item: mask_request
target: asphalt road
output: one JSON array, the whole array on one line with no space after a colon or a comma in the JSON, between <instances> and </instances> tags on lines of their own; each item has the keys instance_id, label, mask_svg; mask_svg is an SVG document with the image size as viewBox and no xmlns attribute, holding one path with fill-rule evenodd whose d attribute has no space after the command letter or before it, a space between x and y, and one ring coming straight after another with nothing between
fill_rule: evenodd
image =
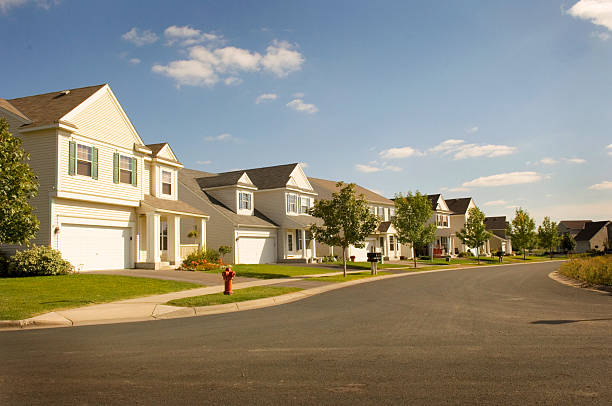
<instances>
[{"instance_id":1,"label":"asphalt road","mask_svg":"<svg viewBox=\"0 0 612 406\"><path fill-rule=\"evenodd\" d=\"M612 404L612 297L561 285L546 276L559 265L551 263L525 266L509 266L425 274L352 286L282 306L222 315L127 324L0 332L0 404L324 404Z\"/></svg>"}]
</instances>

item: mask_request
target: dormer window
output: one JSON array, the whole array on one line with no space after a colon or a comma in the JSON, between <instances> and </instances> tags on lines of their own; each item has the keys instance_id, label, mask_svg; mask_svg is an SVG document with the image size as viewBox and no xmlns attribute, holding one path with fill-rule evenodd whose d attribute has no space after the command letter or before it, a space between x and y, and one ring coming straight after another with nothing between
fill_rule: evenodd
<instances>
[{"instance_id":1,"label":"dormer window","mask_svg":"<svg viewBox=\"0 0 612 406\"><path fill-rule=\"evenodd\" d=\"M161 172L162 194L167 195L171 195L172 193L172 173L168 171L164 171L162 170Z\"/></svg>"},{"instance_id":2,"label":"dormer window","mask_svg":"<svg viewBox=\"0 0 612 406\"><path fill-rule=\"evenodd\" d=\"M92 175L93 147L80 144L77 144L77 174L80 175L91 177Z\"/></svg>"},{"instance_id":3,"label":"dormer window","mask_svg":"<svg viewBox=\"0 0 612 406\"><path fill-rule=\"evenodd\" d=\"M120 157L119 178L120 183L133 184L133 158L121 155Z\"/></svg>"},{"instance_id":4,"label":"dormer window","mask_svg":"<svg viewBox=\"0 0 612 406\"><path fill-rule=\"evenodd\" d=\"M239 209L250 210L252 209L252 195L251 193L243 192L239 192Z\"/></svg>"},{"instance_id":5,"label":"dormer window","mask_svg":"<svg viewBox=\"0 0 612 406\"><path fill-rule=\"evenodd\" d=\"M300 200L300 214L307 214L308 211L310 207L310 198L308 197L300 197L299 202Z\"/></svg>"}]
</instances>

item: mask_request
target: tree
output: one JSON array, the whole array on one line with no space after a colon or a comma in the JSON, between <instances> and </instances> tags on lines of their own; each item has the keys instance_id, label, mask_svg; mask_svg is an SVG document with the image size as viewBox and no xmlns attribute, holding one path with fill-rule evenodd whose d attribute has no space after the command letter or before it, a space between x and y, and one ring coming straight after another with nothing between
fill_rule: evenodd
<instances>
[{"instance_id":1,"label":"tree","mask_svg":"<svg viewBox=\"0 0 612 406\"><path fill-rule=\"evenodd\" d=\"M8 122L4 119L0 119L0 243L17 244L26 245L35 236L39 229L39 222L33 212L33 209L28 200L34 197L38 194L38 182L37 177L27 163L29 156L22 148L22 142L19 138L13 137L9 131Z\"/></svg>"},{"instance_id":2,"label":"tree","mask_svg":"<svg viewBox=\"0 0 612 406\"><path fill-rule=\"evenodd\" d=\"M464 244L471 248L475 248L477 252L477 260L479 264L480 247L490 238L492 234L486 230L484 223L485 215L481 210L476 207L472 207L468 213L468 218L465 224L465 227L460 230L456 235L462 242Z\"/></svg>"},{"instance_id":3,"label":"tree","mask_svg":"<svg viewBox=\"0 0 612 406\"><path fill-rule=\"evenodd\" d=\"M559 240L557 225L555 222L551 221L550 217L546 216L544 219L541 226L538 227L538 242L541 247L548 250L550 254L551 260L553 257L553 250L558 246Z\"/></svg>"},{"instance_id":4,"label":"tree","mask_svg":"<svg viewBox=\"0 0 612 406\"><path fill-rule=\"evenodd\" d=\"M339 191L333 193L331 200L318 200L310 210L309 214L323 220L323 225L312 224L309 229L315 240L330 246L337 246L342 247L344 276L346 276L347 269L346 252L347 248L352 245L359 248L364 248L366 237L372 233L378 227L379 221L378 217L371 213L367 201L361 196L357 197L355 191L355 184L346 184L339 181L336 185Z\"/></svg>"},{"instance_id":5,"label":"tree","mask_svg":"<svg viewBox=\"0 0 612 406\"><path fill-rule=\"evenodd\" d=\"M418 191L413 195L410 191L406 197L401 194L396 195L395 201L396 215L392 222L398 233L398 241L402 244L411 244L414 249L426 246L435 240L436 225L428 222L431 218L433 214L431 202L427 196ZM416 251L413 256L414 266L416 269Z\"/></svg>"},{"instance_id":6,"label":"tree","mask_svg":"<svg viewBox=\"0 0 612 406\"><path fill-rule=\"evenodd\" d=\"M229 246L227 246L223 245L218 248L218 251L222 258L224 262L224 255L228 254L232 252L232 248Z\"/></svg>"},{"instance_id":7,"label":"tree","mask_svg":"<svg viewBox=\"0 0 612 406\"><path fill-rule=\"evenodd\" d=\"M518 208L515 212L515 216L511 223L508 227L507 232L511 239L513 246L520 250L522 250L524 255L524 259L526 259L526 249L529 249L533 247L536 240L535 225L534 221L524 209Z\"/></svg>"},{"instance_id":8,"label":"tree","mask_svg":"<svg viewBox=\"0 0 612 406\"><path fill-rule=\"evenodd\" d=\"M575 240L572 235L568 233L564 233L562 237L561 238L561 247L564 251L566 254L575 250L576 244Z\"/></svg>"}]
</instances>

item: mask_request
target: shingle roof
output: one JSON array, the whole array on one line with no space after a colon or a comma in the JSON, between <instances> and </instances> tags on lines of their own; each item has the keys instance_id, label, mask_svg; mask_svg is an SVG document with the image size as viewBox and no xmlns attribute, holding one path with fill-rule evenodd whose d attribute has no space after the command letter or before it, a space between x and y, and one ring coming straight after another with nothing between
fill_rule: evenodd
<instances>
[{"instance_id":1,"label":"shingle roof","mask_svg":"<svg viewBox=\"0 0 612 406\"><path fill-rule=\"evenodd\" d=\"M4 99L0 98L0 108L2 108L24 119L29 121L28 117L20 111L14 106L11 103Z\"/></svg>"},{"instance_id":2,"label":"shingle roof","mask_svg":"<svg viewBox=\"0 0 612 406\"><path fill-rule=\"evenodd\" d=\"M466 197L468 198L445 199L445 201L450 210L455 213L460 214L465 214L472 199L471 197Z\"/></svg>"},{"instance_id":3,"label":"shingle roof","mask_svg":"<svg viewBox=\"0 0 612 406\"><path fill-rule=\"evenodd\" d=\"M585 228L585 224L593 221L591 220L564 220L559 222L558 226L564 226L569 229L572 230L581 230Z\"/></svg>"},{"instance_id":4,"label":"shingle roof","mask_svg":"<svg viewBox=\"0 0 612 406\"><path fill-rule=\"evenodd\" d=\"M23 127L32 127L56 123L64 116L75 108L106 84L100 85L90 86L81 88L69 89L69 92L60 91L18 98L8 100L9 103L25 115L32 123L24 125Z\"/></svg>"},{"instance_id":5,"label":"shingle roof","mask_svg":"<svg viewBox=\"0 0 612 406\"><path fill-rule=\"evenodd\" d=\"M164 146L168 145L168 143L164 142L160 143L150 144L146 144L146 147L150 149L151 149L153 157L154 155L155 157Z\"/></svg>"},{"instance_id":6,"label":"shingle roof","mask_svg":"<svg viewBox=\"0 0 612 406\"><path fill-rule=\"evenodd\" d=\"M379 224L378 231L383 233L388 231L392 224L392 222L390 221L383 221Z\"/></svg>"},{"instance_id":7,"label":"shingle roof","mask_svg":"<svg viewBox=\"0 0 612 406\"><path fill-rule=\"evenodd\" d=\"M502 239L507 239L506 230L490 230L491 233L496 236Z\"/></svg>"},{"instance_id":8,"label":"shingle roof","mask_svg":"<svg viewBox=\"0 0 612 406\"><path fill-rule=\"evenodd\" d=\"M200 198L201 205L197 206L209 213L215 212L222 215L234 224L239 225L263 226L276 228L277 226L273 221L269 219L256 209L253 216L238 215L222 203L203 191L198 183L198 179L213 175L215 175L210 173L188 169L179 169L179 182Z\"/></svg>"},{"instance_id":9,"label":"shingle roof","mask_svg":"<svg viewBox=\"0 0 612 406\"><path fill-rule=\"evenodd\" d=\"M495 217L485 217L484 222L485 227L488 231L497 230L506 230L506 216L499 216Z\"/></svg>"},{"instance_id":10,"label":"shingle roof","mask_svg":"<svg viewBox=\"0 0 612 406\"><path fill-rule=\"evenodd\" d=\"M430 201L432 205L432 208L435 212L437 209L437 204L441 194L430 194L432 195L427 195L427 196Z\"/></svg>"},{"instance_id":11,"label":"shingle roof","mask_svg":"<svg viewBox=\"0 0 612 406\"><path fill-rule=\"evenodd\" d=\"M310 182L318 196L319 199L329 200L332 197L332 193L341 190L336 185L337 181L308 177ZM364 195L365 199L373 203L381 203L390 205L394 204L392 200L386 198L377 193L356 184L356 195Z\"/></svg>"},{"instance_id":12,"label":"shingle roof","mask_svg":"<svg viewBox=\"0 0 612 406\"><path fill-rule=\"evenodd\" d=\"M182 201L178 200L171 200L158 198L150 195L145 195L143 203L156 209L166 210L176 212L192 214L201 215L207 215L205 212L190 205Z\"/></svg>"},{"instance_id":13,"label":"shingle roof","mask_svg":"<svg viewBox=\"0 0 612 406\"><path fill-rule=\"evenodd\" d=\"M610 223L609 221L598 221L594 222L587 222L584 229L577 234L575 238L576 241L590 241L596 234Z\"/></svg>"},{"instance_id":14,"label":"shingle roof","mask_svg":"<svg viewBox=\"0 0 612 406\"><path fill-rule=\"evenodd\" d=\"M209 176L196 179L198 183L202 188L210 188L214 187L236 185L241 177L246 171L236 171L234 172L228 172L216 175Z\"/></svg>"},{"instance_id":15,"label":"shingle roof","mask_svg":"<svg viewBox=\"0 0 612 406\"><path fill-rule=\"evenodd\" d=\"M285 187L288 182L293 171L298 163L289 164L240 170L214 174L204 172L202 177L207 179L201 180L202 187L210 187L235 185L238 179L246 172L253 183L259 190L281 188Z\"/></svg>"}]
</instances>

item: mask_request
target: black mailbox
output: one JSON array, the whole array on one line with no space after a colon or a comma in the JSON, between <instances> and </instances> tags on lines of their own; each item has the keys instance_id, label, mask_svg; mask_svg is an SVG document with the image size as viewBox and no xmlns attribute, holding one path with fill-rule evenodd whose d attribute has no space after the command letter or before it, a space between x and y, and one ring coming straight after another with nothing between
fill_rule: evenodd
<instances>
[{"instance_id":1,"label":"black mailbox","mask_svg":"<svg viewBox=\"0 0 612 406\"><path fill-rule=\"evenodd\" d=\"M381 253L375 252L370 252L368 253L367 254L367 261L370 262L378 262L380 261L382 257Z\"/></svg>"}]
</instances>

